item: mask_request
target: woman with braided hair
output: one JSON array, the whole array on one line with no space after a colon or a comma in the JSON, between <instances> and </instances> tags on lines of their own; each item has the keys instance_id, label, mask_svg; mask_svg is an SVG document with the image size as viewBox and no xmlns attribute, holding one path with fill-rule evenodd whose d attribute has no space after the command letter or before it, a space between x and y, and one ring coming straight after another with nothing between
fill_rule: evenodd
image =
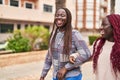
<instances>
[{"instance_id":1,"label":"woman with braided hair","mask_svg":"<svg viewBox=\"0 0 120 80\"><path fill-rule=\"evenodd\" d=\"M94 71L96 75L96 80L120 80L120 15L116 14L111 14L107 16L102 20L102 24L100 30L101 30L100 34L101 32L102 37L98 38L95 43L93 47L93 65ZM107 50L109 51L106 51Z\"/></svg>"},{"instance_id":2,"label":"woman with braided hair","mask_svg":"<svg viewBox=\"0 0 120 80\"><path fill-rule=\"evenodd\" d=\"M104 19L103 17L102 23L100 29L101 37L96 40L93 46L93 53L92 57L93 61L93 68L95 75L96 80L120 80L120 15L116 14L109 14L111 15L107 15ZM72 57L69 58L70 62L74 63L74 59L75 60L72 55ZM74 56L76 56L75 54Z\"/></svg>"}]
</instances>

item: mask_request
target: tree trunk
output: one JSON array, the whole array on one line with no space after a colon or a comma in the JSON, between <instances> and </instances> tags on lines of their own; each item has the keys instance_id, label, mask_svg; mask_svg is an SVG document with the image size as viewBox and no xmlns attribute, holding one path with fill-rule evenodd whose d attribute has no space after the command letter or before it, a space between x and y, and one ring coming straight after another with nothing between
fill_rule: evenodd
<instances>
[{"instance_id":1,"label":"tree trunk","mask_svg":"<svg viewBox=\"0 0 120 80\"><path fill-rule=\"evenodd\" d=\"M56 0L56 9L66 7L66 0Z\"/></svg>"},{"instance_id":2,"label":"tree trunk","mask_svg":"<svg viewBox=\"0 0 120 80\"><path fill-rule=\"evenodd\" d=\"M112 13L110 14L115 13L115 0L111 0L111 3L110 8L111 6L110 13Z\"/></svg>"},{"instance_id":3,"label":"tree trunk","mask_svg":"<svg viewBox=\"0 0 120 80\"><path fill-rule=\"evenodd\" d=\"M78 29L77 25L78 27L78 0L76 0L76 16L75 25L75 29Z\"/></svg>"}]
</instances>

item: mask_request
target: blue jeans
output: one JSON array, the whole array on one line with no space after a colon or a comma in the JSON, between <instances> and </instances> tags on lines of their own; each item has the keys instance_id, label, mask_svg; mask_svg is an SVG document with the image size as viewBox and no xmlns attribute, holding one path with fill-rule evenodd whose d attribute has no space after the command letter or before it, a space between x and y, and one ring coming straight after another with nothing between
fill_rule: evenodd
<instances>
[{"instance_id":1,"label":"blue jeans","mask_svg":"<svg viewBox=\"0 0 120 80\"><path fill-rule=\"evenodd\" d=\"M82 74L77 75L79 76L69 77L65 78L65 80L82 80ZM57 78L55 79L53 77L53 80L58 80Z\"/></svg>"}]
</instances>

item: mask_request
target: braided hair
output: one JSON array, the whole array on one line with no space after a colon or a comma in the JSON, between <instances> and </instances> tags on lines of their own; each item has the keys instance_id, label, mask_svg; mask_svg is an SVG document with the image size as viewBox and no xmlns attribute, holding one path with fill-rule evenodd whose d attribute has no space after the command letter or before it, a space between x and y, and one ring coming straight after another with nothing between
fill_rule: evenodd
<instances>
[{"instance_id":1,"label":"braided hair","mask_svg":"<svg viewBox=\"0 0 120 80\"><path fill-rule=\"evenodd\" d=\"M112 47L112 50L110 54L110 62L112 63L112 67L114 71L116 76L118 75L116 74L118 70L120 73L120 15L116 14L111 14L107 16L108 19L113 28L113 32L114 44ZM97 62L100 54L103 46L104 46L106 39L103 38L101 37L97 39L93 47L93 68L95 73L97 66Z\"/></svg>"}]
</instances>

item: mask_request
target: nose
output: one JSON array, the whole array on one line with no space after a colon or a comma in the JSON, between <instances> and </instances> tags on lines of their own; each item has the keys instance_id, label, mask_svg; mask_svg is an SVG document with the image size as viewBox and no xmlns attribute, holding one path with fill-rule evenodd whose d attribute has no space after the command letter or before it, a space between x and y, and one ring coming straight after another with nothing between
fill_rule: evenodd
<instances>
[{"instance_id":1,"label":"nose","mask_svg":"<svg viewBox=\"0 0 120 80\"><path fill-rule=\"evenodd\" d=\"M103 26L102 25L99 27L99 31L103 30Z\"/></svg>"},{"instance_id":2,"label":"nose","mask_svg":"<svg viewBox=\"0 0 120 80\"><path fill-rule=\"evenodd\" d=\"M103 25L101 25L99 29L103 29Z\"/></svg>"}]
</instances>

